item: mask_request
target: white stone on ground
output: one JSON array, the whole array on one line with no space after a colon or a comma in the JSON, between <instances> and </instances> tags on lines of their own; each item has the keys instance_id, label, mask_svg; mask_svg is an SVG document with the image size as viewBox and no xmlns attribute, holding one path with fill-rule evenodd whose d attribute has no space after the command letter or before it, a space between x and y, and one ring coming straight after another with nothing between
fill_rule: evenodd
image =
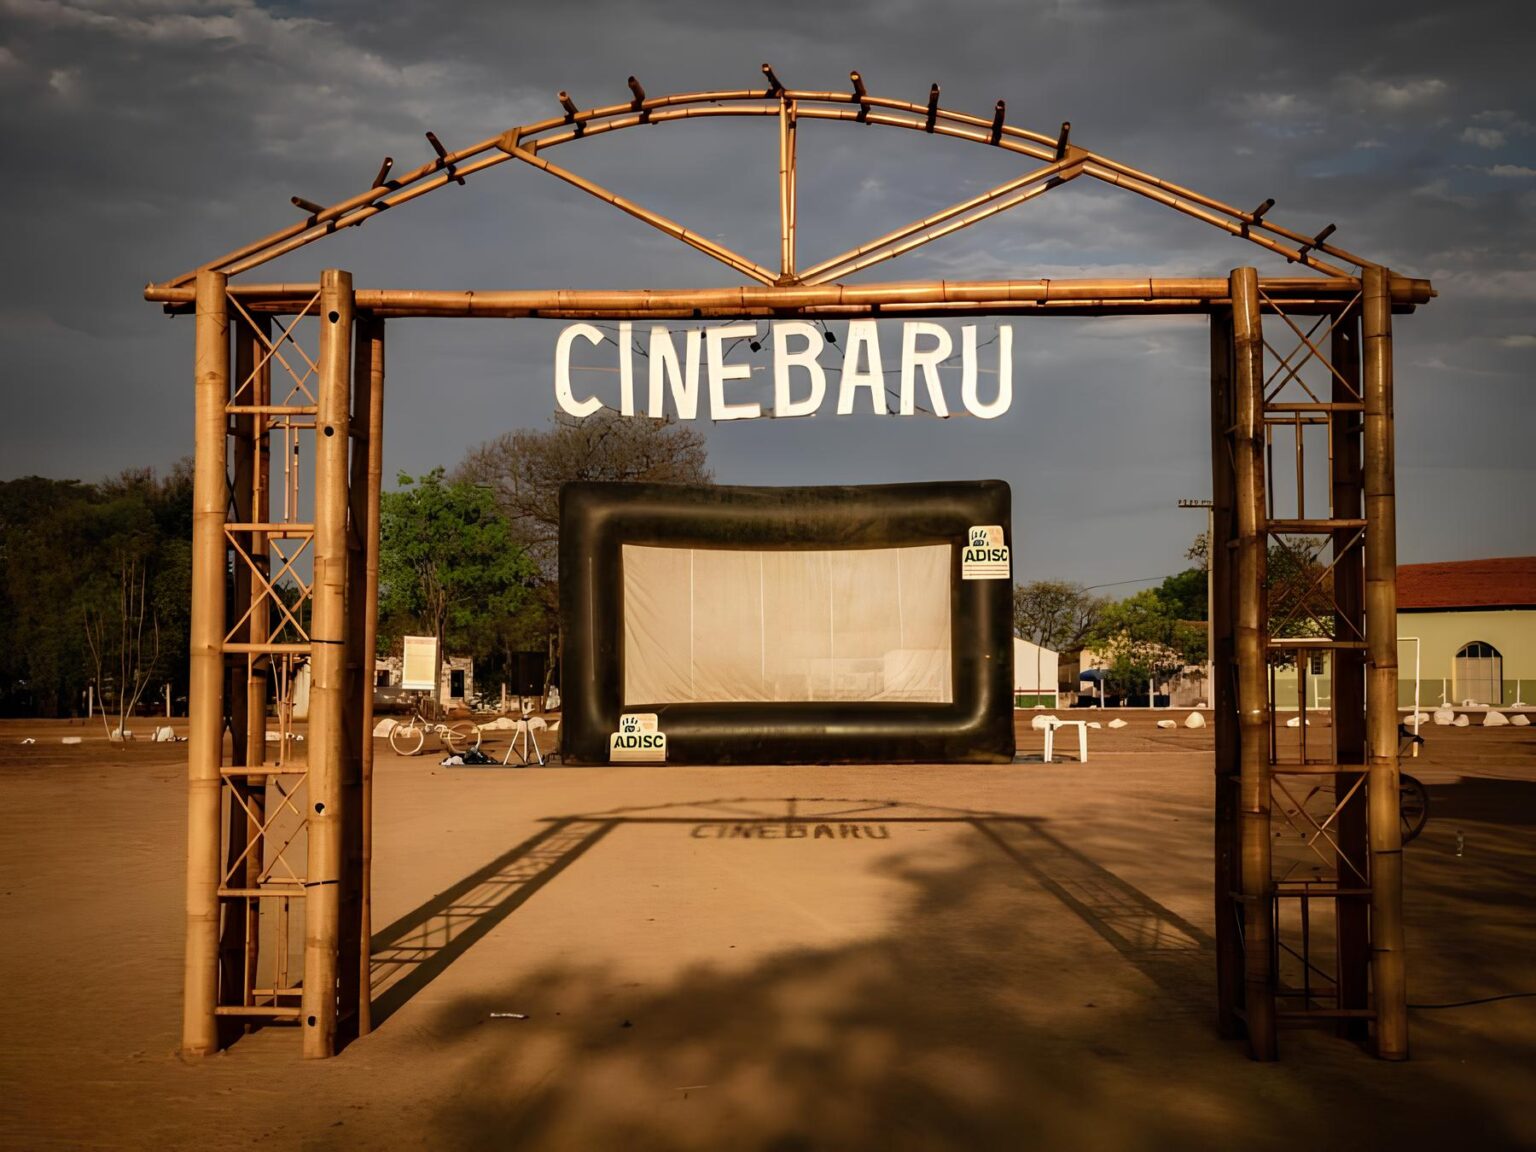
<instances>
[{"instance_id":1,"label":"white stone on ground","mask_svg":"<svg viewBox=\"0 0 1536 1152\"><path fill-rule=\"evenodd\" d=\"M1470 718L1465 714L1458 714L1452 726L1461 727L1466 727L1470 725Z\"/></svg>"},{"instance_id":2,"label":"white stone on ground","mask_svg":"<svg viewBox=\"0 0 1536 1152\"><path fill-rule=\"evenodd\" d=\"M1431 714L1427 712L1417 712L1410 716L1406 722L1410 724L1416 723L1422 724L1431 720Z\"/></svg>"},{"instance_id":3,"label":"white stone on ground","mask_svg":"<svg viewBox=\"0 0 1536 1152\"><path fill-rule=\"evenodd\" d=\"M1191 729L1200 729L1206 727L1206 722L1202 714L1198 712L1191 712L1184 722L1185 727Z\"/></svg>"},{"instance_id":4,"label":"white stone on ground","mask_svg":"<svg viewBox=\"0 0 1536 1152\"><path fill-rule=\"evenodd\" d=\"M1127 726L1127 721L1117 717L1108 722L1107 727L1111 729L1121 729Z\"/></svg>"},{"instance_id":5,"label":"white stone on ground","mask_svg":"<svg viewBox=\"0 0 1536 1152\"><path fill-rule=\"evenodd\" d=\"M1433 721L1436 725L1443 726L1454 725L1456 718L1456 714L1453 708L1447 707L1442 707L1434 711L1432 717Z\"/></svg>"},{"instance_id":6,"label":"white stone on ground","mask_svg":"<svg viewBox=\"0 0 1536 1152\"><path fill-rule=\"evenodd\" d=\"M1509 723L1509 719L1501 713L1495 710L1489 710L1485 716L1483 723L1484 727L1507 726Z\"/></svg>"},{"instance_id":7,"label":"white stone on ground","mask_svg":"<svg viewBox=\"0 0 1536 1152\"><path fill-rule=\"evenodd\" d=\"M378 720L373 730L373 737L387 737L398 725L398 721L391 717L383 717ZM275 741L278 736L274 733L268 733L268 739Z\"/></svg>"},{"instance_id":8,"label":"white stone on ground","mask_svg":"<svg viewBox=\"0 0 1536 1152\"><path fill-rule=\"evenodd\" d=\"M1530 721L1527 715L1523 713L1518 713L1510 718L1510 723L1515 726L1529 726Z\"/></svg>"},{"instance_id":9,"label":"white stone on ground","mask_svg":"<svg viewBox=\"0 0 1536 1152\"><path fill-rule=\"evenodd\" d=\"M1090 729L1102 729L1102 724L1098 721L1086 721L1086 727Z\"/></svg>"},{"instance_id":10,"label":"white stone on ground","mask_svg":"<svg viewBox=\"0 0 1536 1152\"><path fill-rule=\"evenodd\" d=\"M61 738L61 743L68 745L74 745L83 743L83 738L79 736L66 736ZM22 743L30 744L35 743L34 739L28 738Z\"/></svg>"},{"instance_id":11,"label":"white stone on ground","mask_svg":"<svg viewBox=\"0 0 1536 1152\"><path fill-rule=\"evenodd\" d=\"M1174 729L1178 726L1176 721L1169 719L1161 719L1156 722L1158 728L1163 729Z\"/></svg>"}]
</instances>

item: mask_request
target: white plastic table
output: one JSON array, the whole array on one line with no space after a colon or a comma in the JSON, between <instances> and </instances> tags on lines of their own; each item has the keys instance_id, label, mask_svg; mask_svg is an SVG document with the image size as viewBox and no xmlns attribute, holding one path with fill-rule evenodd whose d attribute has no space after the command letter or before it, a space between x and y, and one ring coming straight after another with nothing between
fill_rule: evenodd
<instances>
[{"instance_id":1,"label":"white plastic table","mask_svg":"<svg viewBox=\"0 0 1536 1152\"><path fill-rule=\"evenodd\" d=\"M1086 729L1087 723L1081 720L1063 720L1048 716L1044 730L1044 762L1048 763L1052 762L1055 732L1059 727L1077 727L1079 754L1078 761L1085 764L1088 758Z\"/></svg>"}]
</instances>

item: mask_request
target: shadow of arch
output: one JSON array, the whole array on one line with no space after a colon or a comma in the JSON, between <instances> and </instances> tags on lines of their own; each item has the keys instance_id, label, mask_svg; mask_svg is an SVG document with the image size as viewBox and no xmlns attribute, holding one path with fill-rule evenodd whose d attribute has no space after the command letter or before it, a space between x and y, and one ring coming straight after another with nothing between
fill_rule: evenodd
<instances>
[{"instance_id":1,"label":"shadow of arch","mask_svg":"<svg viewBox=\"0 0 1536 1152\"><path fill-rule=\"evenodd\" d=\"M1042 828L1040 818L1016 814L865 798L811 797L764 798L734 797L617 808L551 818L549 825L373 935L370 949L375 1027L384 1022L531 897L620 825L690 825L710 828L737 839L798 832L806 837L874 824L941 823L969 825L1072 911L1163 991L1186 1001L1207 982L1193 969L1206 967L1215 945L1209 935Z\"/></svg>"},{"instance_id":2,"label":"shadow of arch","mask_svg":"<svg viewBox=\"0 0 1536 1152\"><path fill-rule=\"evenodd\" d=\"M571 817L559 819L375 934L370 941L370 965L372 976L372 1016L375 1027L384 1022L471 947L612 830L617 821L593 821Z\"/></svg>"}]
</instances>

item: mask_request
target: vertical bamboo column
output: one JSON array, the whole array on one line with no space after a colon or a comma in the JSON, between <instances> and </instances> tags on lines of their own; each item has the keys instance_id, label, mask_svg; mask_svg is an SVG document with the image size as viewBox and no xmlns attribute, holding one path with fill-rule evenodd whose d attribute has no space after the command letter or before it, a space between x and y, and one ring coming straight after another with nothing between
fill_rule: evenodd
<instances>
[{"instance_id":1,"label":"vertical bamboo column","mask_svg":"<svg viewBox=\"0 0 1536 1152\"><path fill-rule=\"evenodd\" d=\"M1244 916L1244 1001L1250 1056L1261 1061L1277 1057L1274 996L1273 889L1271 870L1269 703L1267 684L1267 611L1265 587L1267 564L1263 345L1256 269L1249 267L1233 270L1230 279L1234 334L1234 498L1238 541L1235 589L1235 657L1238 669L1240 874Z\"/></svg>"},{"instance_id":2,"label":"vertical bamboo column","mask_svg":"<svg viewBox=\"0 0 1536 1152\"><path fill-rule=\"evenodd\" d=\"M342 881L340 888L338 978L340 1016L346 1036L362 1036L362 897L362 761L365 736L363 708L365 693L371 699L371 660L364 651L365 607L367 423L372 375L370 361L372 346L366 335L367 320L355 316L352 339L347 506L347 625L344 649L346 669L343 714L346 750L342 763L343 812Z\"/></svg>"},{"instance_id":3,"label":"vertical bamboo column","mask_svg":"<svg viewBox=\"0 0 1536 1152\"><path fill-rule=\"evenodd\" d=\"M310 725L308 747L308 846L305 897L305 938L302 1001L304 1057L328 1057L335 1052L345 816L344 809L347 601L347 507L350 381L350 340L353 311L351 274L327 268L321 278L314 496L314 574L312 607Z\"/></svg>"},{"instance_id":4,"label":"vertical bamboo column","mask_svg":"<svg viewBox=\"0 0 1536 1152\"><path fill-rule=\"evenodd\" d=\"M366 339L368 376L367 397L367 442L363 528L365 570L362 585L363 616L362 639L363 667L368 670L363 691L359 839L360 932L358 1023L360 1036L371 1031L371 881L374 742L372 736L374 714L372 671L377 642L379 562L385 368L385 320L371 317L361 328Z\"/></svg>"},{"instance_id":5,"label":"vertical bamboo column","mask_svg":"<svg viewBox=\"0 0 1536 1152\"><path fill-rule=\"evenodd\" d=\"M1363 273L1362 347L1365 412L1364 487L1366 521L1365 604L1368 656L1367 730L1369 741L1368 807L1371 868L1371 942L1377 1054L1385 1059L1407 1059L1406 977L1402 909L1402 856L1399 799L1394 430L1390 273L1385 268L1366 268Z\"/></svg>"},{"instance_id":6,"label":"vertical bamboo column","mask_svg":"<svg viewBox=\"0 0 1536 1152\"><path fill-rule=\"evenodd\" d=\"M1243 975L1242 944L1238 913L1237 821L1239 742L1233 643L1232 553L1229 544L1233 540L1234 492L1233 456L1230 443L1233 420L1233 335L1231 313L1214 313L1211 318L1210 344L1211 400L1212 504L1207 550L1210 617L1210 687L1214 741L1214 889L1217 960L1218 1027L1222 1036L1230 1038L1241 1034L1237 1011L1241 1004Z\"/></svg>"},{"instance_id":7,"label":"vertical bamboo column","mask_svg":"<svg viewBox=\"0 0 1536 1152\"><path fill-rule=\"evenodd\" d=\"M182 1050L188 1056L204 1056L216 1051L219 954L220 819L223 715L226 546L224 530L228 493L226 470L226 406L229 394L230 361L227 277L203 270L196 279L195 428L192 598L189 643L188 849Z\"/></svg>"},{"instance_id":8,"label":"vertical bamboo column","mask_svg":"<svg viewBox=\"0 0 1536 1152\"><path fill-rule=\"evenodd\" d=\"M375 369L376 327L381 321L359 318L355 326L349 493L348 633L347 637L348 697L346 716L349 748L345 783L346 805L345 882L341 926L343 942L339 979L343 1012L350 1012L357 1036L371 1030L370 983L368 976L369 896L365 850L372 848L363 796L365 776L371 775L373 638L369 628L369 573L371 564L376 578L376 561L370 555L370 481L376 446L373 422L375 384L381 382L381 372Z\"/></svg>"},{"instance_id":9,"label":"vertical bamboo column","mask_svg":"<svg viewBox=\"0 0 1536 1152\"><path fill-rule=\"evenodd\" d=\"M1365 766L1366 740L1363 652L1352 647L1332 651L1332 729L1335 765ZM1353 1011L1369 1007L1369 901L1361 896L1339 896L1336 902L1336 965L1339 1007ZM1337 519L1359 519L1362 514L1362 413L1344 409L1331 414L1331 516ZM1334 636L1351 640L1364 633L1364 566L1355 528L1337 529L1332 535L1335 611ZM1337 870L1339 888L1358 890L1367 887L1369 877L1365 794L1359 791L1341 808L1336 824L1340 857ZM1331 401L1341 404L1358 403L1360 383L1359 311L1353 310L1336 321L1331 339L1330 359L1335 372ZM1335 776L1335 796L1345 797L1358 782L1357 774L1342 771ZM1345 1019L1339 1031L1354 1038L1363 1038L1364 1020Z\"/></svg>"}]
</instances>

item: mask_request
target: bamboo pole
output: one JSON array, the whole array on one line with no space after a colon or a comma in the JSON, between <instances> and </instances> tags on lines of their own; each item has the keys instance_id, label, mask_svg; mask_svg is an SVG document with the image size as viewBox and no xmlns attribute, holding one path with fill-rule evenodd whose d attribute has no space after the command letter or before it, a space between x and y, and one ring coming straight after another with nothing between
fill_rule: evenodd
<instances>
[{"instance_id":1,"label":"bamboo pole","mask_svg":"<svg viewBox=\"0 0 1536 1152\"><path fill-rule=\"evenodd\" d=\"M189 643L188 850L182 1051L189 1056L204 1056L216 1051L219 954L220 811L223 722L223 651L226 556L224 529L227 502L225 406L230 384L229 313L223 274L200 272L196 282L195 437L192 599Z\"/></svg>"},{"instance_id":2,"label":"bamboo pole","mask_svg":"<svg viewBox=\"0 0 1536 1152\"><path fill-rule=\"evenodd\" d=\"M796 156L796 107L787 100L781 100L779 115L779 172L781 243L781 283L791 282L795 276L795 211L796 201L795 178Z\"/></svg>"},{"instance_id":3,"label":"bamboo pole","mask_svg":"<svg viewBox=\"0 0 1536 1152\"><path fill-rule=\"evenodd\" d=\"M1399 804L1394 432L1392 340L1387 270L1373 267L1365 270L1362 309L1363 393L1365 402L1364 493L1367 528L1365 563L1365 606L1368 653L1367 729L1369 741L1368 818L1371 867L1371 943L1377 1054L1385 1059L1399 1060L1408 1058L1404 932L1402 913L1402 855Z\"/></svg>"},{"instance_id":4,"label":"bamboo pole","mask_svg":"<svg viewBox=\"0 0 1536 1152\"><path fill-rule=\"evenodd\" d=\"M576 318L731 318L747 315L792 316L803 310L839 308L860 316L954 306L986 309L1002 313L1046 306L1099 308L1122 303L1128 310L1196 312L1231 307L1227 278L1169 278L890 282L867 285L744 286L708 289L444 291L404 289L363 289L356 294L357 307L376 315L409 316L508 317L560 314ZM1334 311L1358 294L1361 282L1351 277L1264 279L1259 283L1264 295L1294 313L1309 308ZM249 308L293 314L303 308L317 291L314 284L237 285L231 292ZM1428 280L1392 277L1392 305L1405 309L1431 300L1434 291ZM186 288L150 286L145 289L146 301L190 307L194 294Z\"/></svg>"},{"instance_id":5,"label":"bamboo pole","mask_svg":"<svg viewBox=\"0 0 1536 1152\"><path fill-rule=\"evenodd\" d=\"M1223 1038L1240 1035L1238 1012L1242 1005L1243 971L1237 852L1239 740L1235 679L1231 543L1234 539L1234 458L1230 439L1233 425L1233 324L1231 314L1217 314L1211 318L1210 343L1211 401L1212 503L1207 545L1210 616L1210 686L1214 742L1214 892L1217 977L1218 1027Z\"/></svg>"},{"instance_id":6,"label":"bamboo pole","mask_svg":"<svg viewBox=\"0 0 1536 1152\"><path fill-rule=\"evenodd\" d=\"M598 184L522 149L516 149L513 155L531 166L568 183L709 256L738 272L767 285L774 284L776 277L772 272L741 255L696 233L665 217L609 190Z\"/></svg>"},{"instance_id":7,"label":"bamboo pole","mask_svg":"<svg viewBox=\"0 0 1536 1152\"><path fill-rule=\"evenodd\" d=\"M935 226L955 219L976 209L991 205L1013 193L1069 179L1081 162L1081 155L1074 154L1063 160L1013 179L986 191L824 261L805 271L803 278L806 283L821 283L838 275L846 275L874 261L863 261L863 257L879 251ZM1002 207L994 207L987 216L1015 205L1027 197L1010 198ZM965 221L961 226L987 217L978 216ZM1044 191L1043 186L1030 194ZM943 232L924 239L934 239Z\"/></svg>"},{"instance_id":8,"label":"bamboo pole","mask_svg":"<svg viewBox=\"0 0 1536 1152\"><path fill-rule=\"evenodd\" d=\"M360 319L352 327L353 349L349 392L347 509L346 628L344 647L344 683L342 713L343 755L340 763L343 811L338 943L338 1017L344 1035L361 1035L360 1006L362 936L362 852L361 805L363 737L363 688L372 678L365 675L363 646L364 618L367 428L371 374L368 358L372 348Z\"/></svg>"},{"instance_id":9,"label":"bamboo pole","mask_svg":"<svg viewBox=\"0 0 1536 1152\"><path fill-rule=\"evenodd\" d=\"M1331 514L1336 520L1362 517L1362 451L1361 446L1359 313L1353 309L1334 324L1329 359L1337 374L1332 383L1332 401L1342 407L1330 414L1331 478ZM1334 764L1358 767L1366 763L1364 655L1359 649L1343 648L1333 650L1331 705ZM1369 900L1358 896L1340 896L1336 902L1336 969L1339 1009L1361 1010L1369 1007ZM1357 528L1345 527L1333 531L1334 637L1354 639L1364 633L1364 569ZM1358 890L1369 877L1365 796L1358 790L1340 809L1336 824L1340 858L1337 868L1339 887ZM1347 797L1358 777L1342 771L1335 776L1335 796ZM1357 1039L1364 1036L1364 1021L1344 1020L1340 1032Z\"/></svg>"},{"instance_id":10,"label":"bamboo pole","mask_svg":"<svg viewBox=\"0 0 1536 1152\"><path fill-rule=\"evenodd\" d=\"M363 642L364 666L371 670L377 645L379 561L385 367L385 321L373 317L367 321L369 385L367 434L366 507L364 526L365 577L363 590L364 614ZM360 877L359 1035L371 1032L371 876L374 745L373 741L374 703L370 675L363 696L363 736L361 766Z\"/></svg>"},{"instance_id":11,"label":"bamboo pole","mask_svg":"<svg viewBox=\"0 0 1536 1152\"><path fill-rule=\"evenodd\" d=\"M345 814L344 809L347 601L347 500L350 381L350 338L353 315L352 282L348 273L327 269L321 278L319 378L314 481L315 533L311 631L311 673L308 785L308 860L306 874L303 998L303 1053L306 1058L328 1057L335 1052Z\"/></svg>"},{"instance_id":12,"label":"bamboo pole","mask_svg":"<svg viewBox=\"0 0 1536 1152\"><path fill-rule=\"evenodd\" d=\"M1244 1004L1250 1054L1259 1061L1276 1059L1270 807L1269 702L1266 680L1267 634L1265 583L1267 563L1266 489L1264 461L1263 352L1257 273L1253 268L1238 268L1230 275L1233 312L1235 425L1233 438L1237 540L1235 646L1238 676L1240 798L1239 813L1241 891L1244 909Z\"/></svg>"}]
</instances>

